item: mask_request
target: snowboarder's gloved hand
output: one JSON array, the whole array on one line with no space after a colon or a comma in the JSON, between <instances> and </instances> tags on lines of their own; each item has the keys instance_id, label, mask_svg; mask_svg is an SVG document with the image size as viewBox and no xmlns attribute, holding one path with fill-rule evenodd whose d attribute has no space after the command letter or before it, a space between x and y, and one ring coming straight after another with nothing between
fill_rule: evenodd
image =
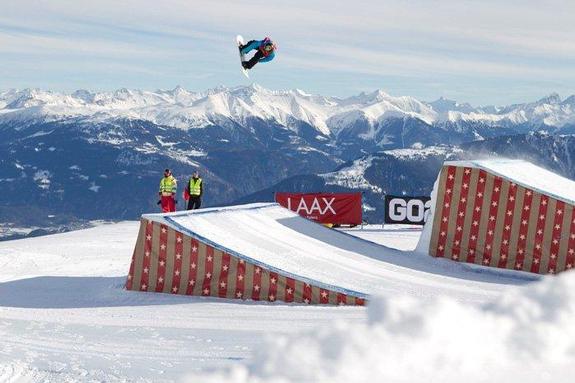
<instances>
[{"instance_id":1,"label":"snowboarder's gloved hand","mask_svg":"<svg viewBox=\"0 0 575 383\"><path fill-rule=\"evenodd\" d=\"M157 205L160 205L161 204L161 200L158 200Z\"/></svg>"}]
</instances>

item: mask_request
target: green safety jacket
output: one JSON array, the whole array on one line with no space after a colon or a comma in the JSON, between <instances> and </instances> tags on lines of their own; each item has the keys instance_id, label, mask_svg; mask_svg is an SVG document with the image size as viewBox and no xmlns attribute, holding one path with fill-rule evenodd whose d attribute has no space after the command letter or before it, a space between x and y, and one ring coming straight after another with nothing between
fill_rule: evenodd
<instances>
[{"instance_id":1,"label":"green safety jacket","mask_svg":"<svg viewBox=\"0 0 575 383\"><path fill-rule=\"evenodd\" d=\"M198 179L191 178L189 182L189 194L192 196L200 196L202 191L202 179L200 178L196 178Z\"/></svg>"},{"instance_id":2,"label":"green safety jacket","mask_svg":"<svg viewBox=\"0 0 575 383\"><path fill-rule=\"evenodd\" d=\"M160 182L159 193L176 193L177 187L177 182L175 178L171 175L168 177L164 177Z\"/></svg>"}]
</instances>

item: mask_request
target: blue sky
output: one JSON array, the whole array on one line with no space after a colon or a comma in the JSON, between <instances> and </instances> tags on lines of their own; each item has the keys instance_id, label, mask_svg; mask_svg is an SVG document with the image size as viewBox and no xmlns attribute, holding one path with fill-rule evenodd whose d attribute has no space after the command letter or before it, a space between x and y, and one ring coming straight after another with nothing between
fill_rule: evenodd
<instances>
[{"instance_id":1,"label":"blue sky","mask_svg":"<svg viewBox=\"0 0 575 383\"><path fill-rule=\"evenodd\" d=\"M393 95L410 95L429 102L442 96L479 105L532 101L555 91L564 97L575 93L575 0L430 1L414 0L299 1L251 0L205 1L183 0L93 1L71 0L0 0L0 89L35 87L60 91L72 91L77 89L110 90L119 88L170 89L178 85L197 91L222 85L233 86L254 82L271 89L299 88L311 93L338 96L350 96L360 92L381 89ZM241 75L234 40L238 32L247 39L271 36L279 45L276 60L255 67L249 81Z\"/></svg>"}]
</instances>

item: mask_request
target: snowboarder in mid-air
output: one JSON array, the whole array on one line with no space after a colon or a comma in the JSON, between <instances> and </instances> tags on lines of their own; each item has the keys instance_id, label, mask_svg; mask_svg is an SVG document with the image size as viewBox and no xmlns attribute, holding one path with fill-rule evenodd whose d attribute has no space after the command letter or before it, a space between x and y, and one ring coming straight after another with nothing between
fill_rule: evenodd
<instances>
[{"instance_id":1,"label":"snowboarder in mid-air","mask_svg":"<svg viewBox=\"0 0 575 383\"><path fill-rule=\"evenodd\" d=\"M238 47L240 51L240 55L242 58L242 67L245 69L250 69L254 66L259 62L267 62L272 60L275 56L276 44L267 36L264 40L252 40L244 44L238 41ZM256 50L256 52L252 58L246 61L244 56L252 50Z\"/></svg>"}]
</instances>

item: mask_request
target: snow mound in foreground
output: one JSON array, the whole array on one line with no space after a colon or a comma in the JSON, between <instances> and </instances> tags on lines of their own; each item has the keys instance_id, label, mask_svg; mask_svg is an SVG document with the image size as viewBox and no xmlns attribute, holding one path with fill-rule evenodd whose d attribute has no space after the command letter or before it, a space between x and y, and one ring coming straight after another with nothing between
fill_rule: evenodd
<instances>
[{"instance_id":1,"label":"snow mound in foreground","mask_svg":"<svg viewBox=\"0 0 575 383\"><path fill-rule=\"evenodd\" d=\"M385 299L376 297L369 303L367 320L360 324L336 323L331 327L289 337L269 340L247 365L239 365L226 372L202 377L190 376L188 381L219 382L392 382L462 382L480 382L507 381L512 382L571 381L575 368L575 273L569 272L557 277L548 277L526 288L518 288L491 303L480 306L466 305L450 299L439 299L433 302L425 302L412 298Z\"/></svg>"}]
</instances>

